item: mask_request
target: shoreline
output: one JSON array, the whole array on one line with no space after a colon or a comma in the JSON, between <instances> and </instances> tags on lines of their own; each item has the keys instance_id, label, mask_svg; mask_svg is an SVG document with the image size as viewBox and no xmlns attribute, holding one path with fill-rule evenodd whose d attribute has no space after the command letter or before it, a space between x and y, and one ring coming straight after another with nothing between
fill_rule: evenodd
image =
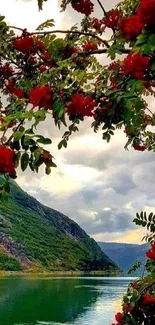
<instances>
[{"instance_id":1,"label":"shoreline","mask_svg":"<svg viewBox=\"0 0 155 325\"><path fill-rule=\"evenodd\" d=\"M111 272L105 271L68 271L48 271L50 272L44 271L40 272L34 271L4 271L0 270L0 278L6 276L35 276L64 276L89 275L109 276L117 276L121 274L121 272L117 272L115 271Z\"/></svg>"}]
</instances>

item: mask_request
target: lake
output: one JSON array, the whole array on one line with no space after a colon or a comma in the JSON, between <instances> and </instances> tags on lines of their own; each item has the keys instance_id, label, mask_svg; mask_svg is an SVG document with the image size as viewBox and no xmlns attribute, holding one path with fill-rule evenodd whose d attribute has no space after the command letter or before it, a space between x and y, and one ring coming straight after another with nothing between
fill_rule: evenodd
<instances>
[{"instance_id":1,"label":"lake","mask_svg":"<svg viewBox=\"0 0 155 325\"><path fill-rule=\"evenodd\" d=\"M121 299L126 290L127 285L134 279L128 278L94 277L80 276L82 277L8 277L0 278L0 325L85 325L110 325L114 320L114 314L120 309L121 303Z\"/></svg>"}]
</instances>

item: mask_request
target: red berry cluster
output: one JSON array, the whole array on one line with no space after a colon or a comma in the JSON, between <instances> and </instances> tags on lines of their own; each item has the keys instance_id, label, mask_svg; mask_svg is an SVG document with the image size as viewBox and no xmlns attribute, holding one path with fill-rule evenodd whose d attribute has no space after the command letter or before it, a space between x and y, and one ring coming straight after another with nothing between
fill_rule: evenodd
<instances>
[{"instance_id":1,"label":"red berry cluster","mask_svg":"<svg viewBox=\"0 0 155 325\"><path fill-rule=\"evenodd\" d=\"M140 0L140 4L135 14L127 18L124 18L121 23L120 27L121 27L123 33L124 33L127 40L131 40L135 38L141 33L143 28L146 26L150 26L150 27L155 25L154 12L155 14L155 1L153 0Z\"/></svg>"},{"instance_id":2,"label":"red berry cluster","mask_svg":"<svg viewBox=\"0 0 155 325\"><path fill-rule=\"evenodd\" d=\"M83 50L86 52L93 51L97 49L97 44L90 41L86 42L83 46Z\"/></svg>"},{"instance_id":3,"label":"red berry cluster","mask_svg":"<svg viewBox=\"0 0 155 325\"><path fill-rule=\"evenodd\" d=\"M120 10L116 9L117 10L112 10L108 12L106 17L102 20L106 28L107 27L113 29L117 29L119 25L119 22L122 16L122 12Z\"/></svg>"},{"instance_id":4,"label":"red berry cluster","mask_svg":"<svg viewBox=\"0 0 155 325\"><path fill-rule=\"evenodd\" d=\"M5 78L3 79L8 78L13 75L14 71L12 67L8 64L4 64L6 65L0 66L0 78Z\"/></svg>"},{"instance_id":5,"label":"red berry cluster","mask_svg":"<svg viewBox=\"0 0 155 325\"><path fill-rule=\"evenodd\" d=\"M52 109L53 105L52 96L52 91L51 87L47 85L43 86L36 85L29 93L29 101L33 106L34 107L38 106L40 108L45 107L43 108Z\"/></svg>"},{"instance_id":6,"label":"red berry cluster","mask_svg":"<svg viewBox=\"0 0 155 325\"><path fill-rule=\"evenodd\" d=\"M146 150L146 146L144 145L136 144L138 145L134 145L133 148L137 151L142 151L142 152Z\"/></svg>"},{"instance_id":7,"label":"red berry cluster","mask_svg":"<svg viewBox=\"0 0 155 325\"><path fill-rule=\"evenodd\" d=\"M13 43L14 48L19 51L23 53L23 54L27 54L33 51L33 53L38 52L36 51L44 49L44 43L39 40L38 41L35 37L27 36L25 36L25 35L21 37L16 39Z\"/></svg>"},{"instance_id":8,"label":"red berry cluster","mask_svg":"<svg viewBox=\"0 0 155 325\"><path fill-rule=\"evenodd\" d=\"M8 93L16 96L20 99L24 98L24 94L23 90L20 90L22 89L16 87L15 85L15 81L14 79L10 79L7 84L6 87L6 89Z\"/></svg>"},{"instance_id":9,"label":"red berry cluster","mask_svg":"<svg viewBox=\"0 0 155 325\"><path fill-rule=\"evenodd\" d=\"M103 21L97 18L93 18L91 21L91 24L92 28L93 28L97 31L101 31L101 26L102 28Z\"/></svg>"},{"instance_id":10,"label":"red berry cluster","mask_svg":"<svg viewBox=\"0 0 155 325\"><path fill-rule=\"evenodd\" d=\"M155 261L155 242L151 245L151 249L147 252L146 251L146 256L150 259Z\"/></svg>"},{"instance_id":11,"label":"red berry cluster","mask_svg":"<svg viewBox=\"0 0 155 325\"><path fill-rule=\"evenodd\" d=\"M71 3L71 4L73 8L74 9L78 12L87 15L85 16L89 16L94 10L94 4L90 1L92 0L72 0Z\"/></svg>"},{"instance_id":12,"label":"red berry cluster","mask_svg":"<svg viewBox=\"0 0 155 325\"><path fill-rule=\"evenodd\" d=\"M139 16L135 14L127 18L123 18L120 23L120 28L122 33L125 35L126 39L126 40L130 40L135 39L140 33L141 35L142 29L143 29L145 25L144 24L141 20Z\"/></svg>"},{"instance_id":13,"label":"red berry cluster","mask_svg":"<svg viewBox=\"0 0 155 325\"><path fill-rule=\"evenodd\" d=\"M123 68L122 68L124 73L127 74L131 75L132 77L137 79L144 80L145 73L149 68L149 63L150 59L149 57L140 55L140 53L135 53L137 54L130 54L124 59L123 64Z\"/></svg>"},{"instance_id":14,"label":"red berry cluster","mask_svg":"<svg viewBox=\"0 0 155 325\"><path fill-rule=\"evenodd\" d=\"M77 94L72 95L70 101L67 106L67 111L68 115L74 116L77 115L81 115L82 117L87 116L91 116L93 115L93 111L96 106L97 106L97 102L90 96L84 96L80 94L77 93Z\"/></svg>"},{"instance_id":15,"label":"red berry cluster","mask_svg":"<svg viewBox=\"0 0 155 325\"><path fill-rule=\"evenodd\" d=\"M154 304L155 306L155 297L153 297L148 293L143 296L143 300L144 304L147 304L145 305L150 304Z\"/></svg>"},{"instance_id":16,"label":"red berry cluster","mask_svg":"<svg viewBox=\"0 0 155 325\"><path fill-rule=\"evenodd\" d=\"M5 174L3 173L9 174L10 177L14 177L16 175L15 168L15 152L11 149L7 147L0 145L0 173L3 174Z\"/></svg>"},{"instance_id":17,"label":"red berry cluster","mask_svg":"<svg viewBox=\"0 0 155 325\"><path fill-rule=\"evenodd\" d=\"M140 19L142 22L143 23L147 25L153 25L154 27L155 23L154 15L155 11L155 1L153 0L141 0L140 3L140 5L137 11L137 15L139 15Z\"/></svg>"}]
</instances>

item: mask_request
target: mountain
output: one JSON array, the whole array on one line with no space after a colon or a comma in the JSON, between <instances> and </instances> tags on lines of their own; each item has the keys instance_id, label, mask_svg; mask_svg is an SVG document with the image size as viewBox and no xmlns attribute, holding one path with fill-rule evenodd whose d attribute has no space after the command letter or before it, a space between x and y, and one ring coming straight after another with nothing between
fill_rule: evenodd
<instances>
[{"instance_id":1,"label":"mountain","mask_svg":"<svg viewBox=\"0 0 155 325\"><path fill-rule=\"evenodd\" d=\"M148 244L139 245L137 244L126 244L122 243L106 242L98 242L98 243L101 248L124 272L127 272L130 268L130 267L134 265L136 261L140 261L143 265L136 271L136 275L141 275L144 267L143 266L146 261L145 251L146 253L148 246Z\"/></svg>"},{"instance_id":2,"label":"mountain","mask_svg":"<svg viewBox=\"0 0 155 325\"><path fill-rule=\"evenodd\" d=\"M45 271L82 270L86 271L97 270L118 270L116 265L101 249L95 241L88 236L84 230L80 228L77 223L61 213L51 208L45 206L29 195L25 192L13 181L11 184L11 193L7 202L0 201L0 269L11 270Z\"/></svg>"}]
</instances>

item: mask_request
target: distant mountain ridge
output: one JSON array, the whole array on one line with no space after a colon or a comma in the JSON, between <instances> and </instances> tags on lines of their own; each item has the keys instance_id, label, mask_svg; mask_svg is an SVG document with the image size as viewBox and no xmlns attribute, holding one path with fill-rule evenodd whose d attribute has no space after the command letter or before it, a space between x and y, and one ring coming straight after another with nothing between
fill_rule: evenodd
<instances>
[{"instance_id":1,"label":"distant mountain ridge","mask_svg":"<svg viewBox=\"0 0 155 325\"><path fill-rule=\"evenodd\" d=\"M40 203L34 198L25 192L13 181L11 185L11 193L8 202L0 202L0 269L38 271L71 271L78 270L82 271L101 270L118 270L118 268L114 262L105 254L94 240L90 238L80 226L72 220L63 214Z\"/></svg>"},{"instance_id":2,"label":"distant mountain ridge","mask_svg":"<svg viewBox=\"0 0 155 325\"><path fill-rule=\"evenodd\" d=\"M149 244L141 244L143 245L133 244L118 243L112 242L98 242L98 243L101 248L124 272L127 272L130 268L130 267L134 265L136 261L141 261L142 265L139 269L135 274L139 276L142 272L144 267L143 266L146 260L146 257L145 252L147 251L148 245Z\"/></svg>"}]
</instances>

